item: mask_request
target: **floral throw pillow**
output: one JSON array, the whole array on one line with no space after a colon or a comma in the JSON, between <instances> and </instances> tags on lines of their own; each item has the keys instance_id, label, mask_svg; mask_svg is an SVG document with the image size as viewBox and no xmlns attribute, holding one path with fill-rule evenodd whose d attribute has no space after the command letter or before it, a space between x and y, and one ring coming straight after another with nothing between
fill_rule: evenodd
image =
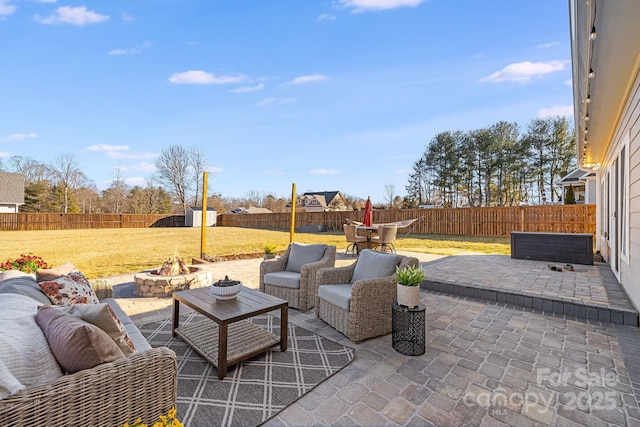
<instances>
[{"instance_id":1,"label":"floral throw pillow","mask_svg":"<svg viewBox=\"0 0 640 427\"><path fill-rule=\"evenodd\" d=\"M99 300L95 292L91 287L88 281L81 273L76 271L60 277L54 280L38 282L38 284L42 290L48 297L51 301L53 305L61 305L84 304L91 303L98 304Z\"/></svg>"}]
</instances>

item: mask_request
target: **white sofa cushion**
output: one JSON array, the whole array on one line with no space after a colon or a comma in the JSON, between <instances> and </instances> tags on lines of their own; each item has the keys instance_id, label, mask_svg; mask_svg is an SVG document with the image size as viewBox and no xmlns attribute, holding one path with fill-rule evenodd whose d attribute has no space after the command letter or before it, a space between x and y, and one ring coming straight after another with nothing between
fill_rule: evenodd
<instances>
[{"instance_id":1,"label":"white sofa cushion","mask_svg":"<svg viewBox=\"0 0 640 427\"><path fill-rule=\"evenodd\" d=\"M0 295L0 359L0 400L21 390L52 381L63 375L61 370L49 347L46 337L36 322L37 307L43 304L27 296L9 293Z\"/></svg>"},{"instance_id":2,"label":"white sofa cushion","mask_svg":"<svg viewBox=\"0 0 640 427\"><path fill-rule=\"evenodd\" d=\"M264 283L269 285L289 288L296 289L300 289L300 273L289 271L281 271L277 272L268 273L264 275Z\"/></svg>"}]
</instances>

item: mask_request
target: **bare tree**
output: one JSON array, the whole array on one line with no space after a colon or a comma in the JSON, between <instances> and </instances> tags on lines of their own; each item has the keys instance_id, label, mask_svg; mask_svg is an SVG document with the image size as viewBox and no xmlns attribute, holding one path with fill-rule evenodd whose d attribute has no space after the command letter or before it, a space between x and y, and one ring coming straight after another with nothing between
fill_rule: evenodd
<instances>
[{"instance_id":1,"label":"bare tree","mask_svg":"<svg viewBox=\"0 0 640 427\"><path fill-rule=\"evenodd\" d=\"M105 211L113 213L119 213L123 212L127 198L128 188L127 184L125 182L123 174L123 166L119 164L116 168L112 176L113 178L110 185L106 190L102 191L102 200Z\"/></svg>"},{"instance_id":2,"label":"bare tree","mask_svg":"<svg viewBox=\"0 0 640 427\"><path fill-rule=\"evenodd\" d=\"M155 160L154 164L156 168L156 177L164 187L168 189L175 199L182 207L183 213L186 214L187 204L187 193L192 182L189 172L190 168L190 158L189 151L180 145L172 145L167 149L162 151L159 157Z\"/></svg>"},{"instance_id":3,"label":"bare tree","mask_svg":"<svg viewBox=\"0 0 640 427\"><path fill-rule=\"evenodd\" d=\"M201 206L201 201L199 201L199 196L201 193L201 189L203 181L203 175L206 169L207 165L207 159L202 149L193 147L188 151L189 161L193 176L193 179L195 183L195 202L194 206Z\"/></svg>"},{"instance_id":4,"label":"bare tree","mask_svg":"<svg viewBox=\"0 0 640 427\"><path fill-rule=\"evenodd\" d=\"M75 156L71 154L59 154L54 160L53 167L56 175L58 189L60 190L62 199L62 211L68 214L71 198L74 190L81 187L84 183L88 181L85 175L80 170Z\"/></svg>"},{"instance_id":5,"label":"bare tree","mask_svg":"<svg viewBox=\"0 0 640 427\"><path fill-rule=\"evenodd\" d=\"M387 205L391 208L393 207L396 195L395 189L395 185L391 184L386 184L388 185L385 185L384 199Z\"/></svg>"}]
</instances>

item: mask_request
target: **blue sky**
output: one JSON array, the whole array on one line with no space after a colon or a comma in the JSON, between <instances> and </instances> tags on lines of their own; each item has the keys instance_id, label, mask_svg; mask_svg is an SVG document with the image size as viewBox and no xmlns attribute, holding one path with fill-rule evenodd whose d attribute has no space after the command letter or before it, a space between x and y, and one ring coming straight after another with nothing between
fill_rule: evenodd
<instances>
[{"instance_id":1,"label":"blue sky","mask_svg":"<svg viewBox=\"0 0 640 427\"><path fill-rule=\"evenodd\" d=\"M154 157L173 144L204 149L209 165L209 192L231 197L257 191L287 197L294 182L298 191L338 191L382 203L386 185L393 184L398 195L406 195L407 175L437 132L476 129L504 120L518 122L523 129L532 118L572 114L572 96L568 7L566 1L454 0L159 0L82 2L62 0L0 0L0 157L25 156L50 164L58 154L74 154L85 174L104 190L119 167L130 185L142 184L153 172Z\"/></svg>"}]
</instances>

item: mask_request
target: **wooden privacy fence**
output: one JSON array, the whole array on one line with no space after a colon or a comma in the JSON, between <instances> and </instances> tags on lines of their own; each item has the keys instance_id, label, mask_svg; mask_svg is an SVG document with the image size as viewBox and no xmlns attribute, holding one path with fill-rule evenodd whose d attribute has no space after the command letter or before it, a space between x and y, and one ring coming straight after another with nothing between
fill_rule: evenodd
<instances>
[{"instance_id":1,"label":"wooden privacy fence","mask_svg":"<svg viewBox=\"0 0 640 427\"><path fill-rule=\"evenodd\" d=\"M410 230L412 234L428 234L508 237L511 231L541 232L586 233L595 234L595 205L591 204L571 205L471 208L393 210L374 210L373 219L375 223L394 222L424 217L407 228L399 231L400 236ZM47 230L105 228L181 227L185 225L185 215L100 214L20 213L0 213L0 230L7 231L16 230ZM218 214L217 226L258 228L265 229L290 229L291 213L270 213L266 214ZM296 212L296 227L313 225L324 226L329 230L341 230L347 218L357 221L362 221L362 211L340 211L338 212Z\"/></svg>"},{"instance_id":2,"label":"wooden privacy fence","mask_svg":"<svg viewBox=\"0 0 640 427\"><path fill-rule=\"evenodd\" d=\"M427 234L508 237L511 231L540 232L585 233L595 234L595 204L578 204L574 205L563 205L511 207L463 208L395 210L373 210L373 223L383 223L400 221L424 217L406 229L398 231L401 235L411 229L411 234ZM222 214L218 216L218 226L242 227L269 229L290 229L291 213L270 213L268 214ZM324 225L329 230L341 230L347 218L356 221L362 221L362 211L339 211L337 212L296 212L296 227L311 225Z\"/></svg>"},{"instance_id":3,"label":"wooden privacy fence","mask_svg":"<svg viewBox=\"0 0 640 427\"><path fill-rule=\"evenodd\" d=\"M109 228L138 228L161 227L180 227L185 225L185 215L149 214L82 214L76 213L72 214L50 213L0 213L0 230L5 231L32 230L55 230L78 229Z\"/></svg>"}]
</instances>

